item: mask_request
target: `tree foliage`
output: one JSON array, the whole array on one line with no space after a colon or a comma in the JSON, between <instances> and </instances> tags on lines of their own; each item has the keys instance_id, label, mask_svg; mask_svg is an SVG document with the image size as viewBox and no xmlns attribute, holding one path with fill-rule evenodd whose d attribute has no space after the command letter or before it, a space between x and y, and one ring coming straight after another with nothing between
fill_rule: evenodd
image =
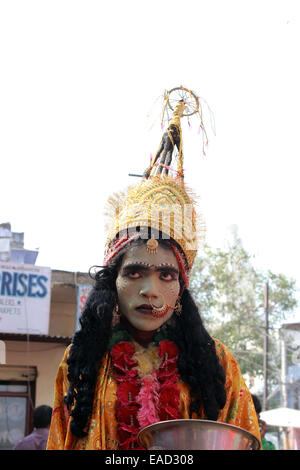
<instances>
[{"instance_id":1,"label":"tree foliage","mask_svg":"<svg viewBox=\"0 0 300 470\"><path fill-rule=\"evenodd\" d=\"M226 249L213 249L206 246L201 256L197 256L191 273L190 288L198 305L205 324L211 335L217 338L229 347L237 359L243 374L247 373L254 376L263 374L264 341L265 297L265 287L268 282L269 288L269 379L273 384L277 383L280 366L280 357L278 339L278 332L282 323L295 308L297 304L295 280L287 278L284 274L276 274L270 271L263 272L254 267L254 257L248 254L244 248L240 239L236 236L234 240Z\"/></svg>"}]
</instances>

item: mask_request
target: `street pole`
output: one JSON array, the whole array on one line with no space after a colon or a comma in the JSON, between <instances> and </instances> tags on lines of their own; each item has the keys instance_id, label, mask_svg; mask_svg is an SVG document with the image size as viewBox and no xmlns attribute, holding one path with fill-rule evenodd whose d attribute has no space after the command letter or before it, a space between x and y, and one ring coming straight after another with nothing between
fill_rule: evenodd
<instances>
[{"instance_id":1,"label":"street pole","mask_svg":"<svg viewBox=\"0 0 300 470\"><path fill-rule=\"evenodd\" d=\"M269 286L268 281L265 285L265 299L264 308L265 312L264 333L264 383L263 404L263 410L267 410L268 385L268 341L269 319Z\"/></svg>"}]
</instances>

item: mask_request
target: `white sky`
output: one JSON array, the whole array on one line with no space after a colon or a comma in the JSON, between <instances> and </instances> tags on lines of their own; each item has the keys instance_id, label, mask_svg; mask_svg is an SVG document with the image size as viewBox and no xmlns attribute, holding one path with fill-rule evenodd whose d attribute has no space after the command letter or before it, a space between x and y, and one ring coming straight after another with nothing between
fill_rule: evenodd
<instances>
[{"instance_id":1,"label":"white sky","mask_svg":"<svg viewBox=\"0 0 300 470\"><path fill-rule=\"evenodd\" d=\"M236 224L246 249L257 258L258 266L296 278L300 286L299 163L300 158L299 119L300 99L299 86L300 0L198 0L128 1L2 0L0 4L0 160L1 184L0 222L11 222L13 231L25 232L25 248L40 248L37 264L63 270L86 271L94 264L101 264L104 244L103 209L108 195L136 182L128 173L142 173L149 161L149 155L157 150L161 134L157 108L152 106L163 91L182 84L203 97L212 109L216 124L216 136L206 122L210 140L205 159L201 154L201 141L196 127L184 130L185 181L201 196L208 228L207 241L214 246L222 246L231 224Z\"/></svg>"}]
</instances>

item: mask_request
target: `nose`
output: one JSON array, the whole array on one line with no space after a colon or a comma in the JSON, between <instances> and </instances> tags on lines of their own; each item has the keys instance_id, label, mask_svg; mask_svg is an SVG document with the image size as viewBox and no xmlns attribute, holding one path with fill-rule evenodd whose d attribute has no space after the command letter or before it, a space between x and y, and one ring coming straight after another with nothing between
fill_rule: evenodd
<instances>
[{"instance_id":1,"label":"nose","mask_svg":"<svg viewBox=\"0 0 300 470\"><path fill-rule=\"evenodd\" d=\"M150 276L144 280L143 286L142 284L139 294L143 297L150 298L158 298L159 294L156 284L155 279Z\"/></svg>"}]
</instances>

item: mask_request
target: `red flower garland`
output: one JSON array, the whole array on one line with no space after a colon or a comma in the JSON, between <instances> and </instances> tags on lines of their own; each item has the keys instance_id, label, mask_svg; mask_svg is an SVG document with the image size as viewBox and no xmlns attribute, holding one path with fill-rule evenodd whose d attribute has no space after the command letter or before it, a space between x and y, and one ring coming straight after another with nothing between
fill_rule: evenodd
<instances>
[{"instance_id":1,"label":"red flower garland","mask_svg":"<svg viewBox=\"0 0 300 470\"><path fill-rule=\"evenodd\" d=\"M140 429L155 422L179 418L178 408L179 404L179 390L177 383L179 375L177 367L178 351L176 344L168 340L163 340L159 342L158 350L158 354L162 361L160 367L150 375L146 376L141 380L137 369L133 369L139 364L133 358L135 351L133 344L126 341L122 341L114 345L111 350L112 361L114 368L114 375L118 385L117 392L117 410L118 432L120 444L120 449L124 450L133 449L141 449L137 444L136 439Z\"/></svg>"}]
</instances>

